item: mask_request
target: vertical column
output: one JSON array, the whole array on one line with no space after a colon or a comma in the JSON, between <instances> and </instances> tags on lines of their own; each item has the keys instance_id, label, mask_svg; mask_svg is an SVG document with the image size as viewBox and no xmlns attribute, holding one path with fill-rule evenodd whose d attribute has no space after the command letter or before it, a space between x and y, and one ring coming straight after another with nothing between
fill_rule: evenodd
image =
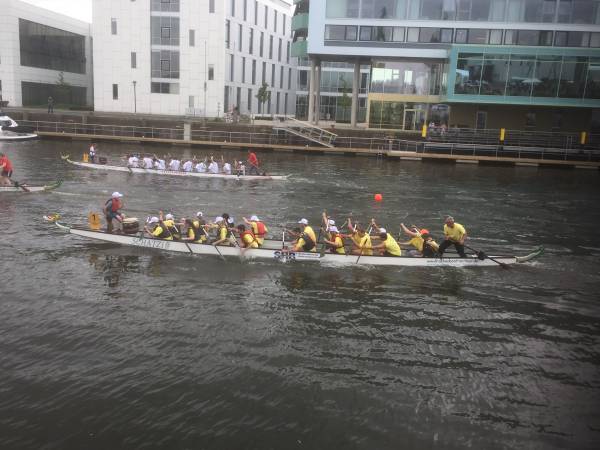
<instances>
[{"instance_id":1,"label":"vertical column","mask_svg":"<svg viewBox=\"0 0 600 450\"><path fill-rule=\"evenodd\" d=\"M351 127L355 128L357 125L358 108L358 104L360 84L360 61L356 61L354 67L354 71L352 93L351 120Z\"/></svg>"},{"instance_id":2,"label":"vertical column","mask_svg":"<svg viewBox=\"0 0 600 450\"><path fill-rule=\"evenodd\" d=\"M308 123L312 123L314 119L314 115L315 101L314 95L315 89L314 90L316 75L315 77L316 64L314 59L311 59L310 64L309 90L308 99Z\"/></svg>"},{"instance_id":3,"label":"vertical column","mask_svg":"<svg viewBox=\"0 0 600 450\"><path fill-rule=\"evenodd\" d=\"M320 97L321 93L320 89L321 79L321 72L322 70L321 61L318 61L316 66L315 87L314 91L315 93L315 103L314 120L314 124L317 125L319 124L320 116Z\"/></svg>"}]
</instances>

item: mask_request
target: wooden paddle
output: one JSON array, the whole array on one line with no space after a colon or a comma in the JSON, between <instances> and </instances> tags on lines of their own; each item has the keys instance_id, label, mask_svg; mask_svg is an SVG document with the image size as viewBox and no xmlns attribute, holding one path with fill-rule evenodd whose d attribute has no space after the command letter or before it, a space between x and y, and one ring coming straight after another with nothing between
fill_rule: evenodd
<instances>
[{"instance_id":1,"label":"wooden paddle","mask_svg":"<svg viewBox=\"0 0 600 450\"><path fill-rule=\"evenodd\" d=\"M364 248L361 248L361 251L355 263L355 264L359 264L358 263L363 254ZM365 234L370 235L373 225L371 225Z\"/></svg>"},{"instance_id":2,"label":"wooden paddle","mask_svg":"<svg viewBox=\"0 0 600 450\"><path fill-rule=\"evenodd\" d=\"M504 269L508 269L511 267L507 264L497 260L494 258L489 256L482 251L479 251L465 244L463 244L465 248L466 248L472 251L477 255L478 259L484 260L486 258L491 260L499 265Z\"/></svg>"},{"instance_id":3,"label":"wooden paddle","mask_svg":"<svg viewBox=\"0 0 600 450\"><path fill-rule=\"evenodd\" d=\"M25 192L32 192L22 183L17 181L13 181L14 185L14 187L20 188Z\"/></svg>"}]
</instances>

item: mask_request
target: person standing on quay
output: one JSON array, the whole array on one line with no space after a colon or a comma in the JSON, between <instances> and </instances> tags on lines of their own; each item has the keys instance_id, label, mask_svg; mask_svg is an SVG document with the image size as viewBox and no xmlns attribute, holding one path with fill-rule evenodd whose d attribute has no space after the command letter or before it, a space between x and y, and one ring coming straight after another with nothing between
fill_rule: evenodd
<instances>
[{"instance_id":1,"label":"person standing on quay","mask_svg":"<svg viewBox=\"0 0 600 450\"><path fill-rule=\"evenodd\" d=\"M52 96L49 96L48 99L48 114L52 113L54 112L53 108L54 102L54 100Z\"/></svg>"},{"instance_id":2,"label":"person standing on quay","mask_svg":"<svg viewBox=\"0 0 600 450\"><path fill-rule=\"evenodd\" d=\"M96 144L94 143L92 143L89 149L89 160L92 164L95 163L96 149Z\"/></svg>"},{"instance_id":3,"label":"person standing on quay","mask_svg":"<svg viewBox=\"0 0 600 450\"><path fill-rule=\"evenodd\" d=\"M444 237L445 239L439 247L439 254L441 258L445 251L449 246L453 245L461 258L465 258L466 256L464 249L464 243L467 236L467 233L464 227L460 224L455 222L453 216L448 216L445 221L444 228Z\"/></svg>"}]
</instances>

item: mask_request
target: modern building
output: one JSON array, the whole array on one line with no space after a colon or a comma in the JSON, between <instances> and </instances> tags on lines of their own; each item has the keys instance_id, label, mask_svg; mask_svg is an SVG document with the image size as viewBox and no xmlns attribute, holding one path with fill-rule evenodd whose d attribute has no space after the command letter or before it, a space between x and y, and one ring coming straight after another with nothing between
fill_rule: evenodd
<instances>
[{"instance_id":1,"label":"modern building","mask_svg":"<svg viewBox=\"0 0 600 450\"><path fill-rule=\"evenodd\" d=\"M299 14L294 19L296 30L292 55L309 58L310 63L309 88L308 115L312 121L324 120L323 97L318 91L326 72L325 63L339 62L354 64L352 122L357 122L362 67L371 66L366 107L369 127L415 130L428 122L452 127L529 129L542 130L581 130L600 125L600 0L325 0L321 1L297 0Z\"/></svg>"},{"instance_id":2,"label":"modern building","mask_svg":"<svg viewBox=\"0 0 600 450\"><path fill-rule=\"evenodd\" d=\"M57 107L81 107L92 104L92 43L89 23L80 21L16 0L0 0L0 96L3 102L8 102L8 106L47 106L49 96Z\"/></svg>"},{"instance_id":3,"label":"modern building","mask_svg":"<svg viewBox=\"0 0 600 450\"><path fill-rule=\"evenodd\" d=\"M94 102L95 110L218 117L235 109L241 114L292 114L295 105L296 75L290 52L291 40L291 22L293 7L291 0L96 0L93 3L93 26L95 71ZM269 99L262 104L257 97L263 83L267 84Z\"/></svg>"}]
</instances>

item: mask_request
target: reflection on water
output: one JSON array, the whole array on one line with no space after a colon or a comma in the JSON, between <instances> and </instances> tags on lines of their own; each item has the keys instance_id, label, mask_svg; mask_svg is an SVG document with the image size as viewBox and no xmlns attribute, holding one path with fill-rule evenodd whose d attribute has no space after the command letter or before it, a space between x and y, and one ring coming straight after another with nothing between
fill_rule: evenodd
<instances>
[{"instance_id":1,"label":"reflection on water","mask_svg":"<svg viewBox=\"0 0 600 450\"><path fill-rule=\"evenodd\" d=\"M2 284L0 408L2 448L324 448L379 449L415 448L592 449L599 440L598 409L600 402L600 327L597 225L600 221L600 183L597 173L427 164L362 158L266 153L261 155L270 173L294 174L290 182L276 183L181 179L88 171L63 163L59 153L82 154L86 142L37 141L17 146L0 145L13 161L19 178L38 183L64 179L58 193L0 195ZM184 218L201 211L212 218L225 210L238 219L256 213L279 239L283 223L295 224L302 216L316 224L324 208L341 223L350 215L364 223L373 217L395 231L401 221L425 226L438 238L442 233L442 216L449 212L467 227L473 246L489 253L523 252L542 244L548 252L536 263L511 269L395 268L336 267L195 257L94 242L62 232L41 220L42 215L58 211L66 222L85 223L88 211L98 211L113 190L125 193L126 209L140 218L164 210ZM113 159L140 147L104 144L100 148ZM190 150L163 146L152 151L175 154ZM381 204L371 200L377 191L385 197Z\"/></svg>"}]
</instances>

